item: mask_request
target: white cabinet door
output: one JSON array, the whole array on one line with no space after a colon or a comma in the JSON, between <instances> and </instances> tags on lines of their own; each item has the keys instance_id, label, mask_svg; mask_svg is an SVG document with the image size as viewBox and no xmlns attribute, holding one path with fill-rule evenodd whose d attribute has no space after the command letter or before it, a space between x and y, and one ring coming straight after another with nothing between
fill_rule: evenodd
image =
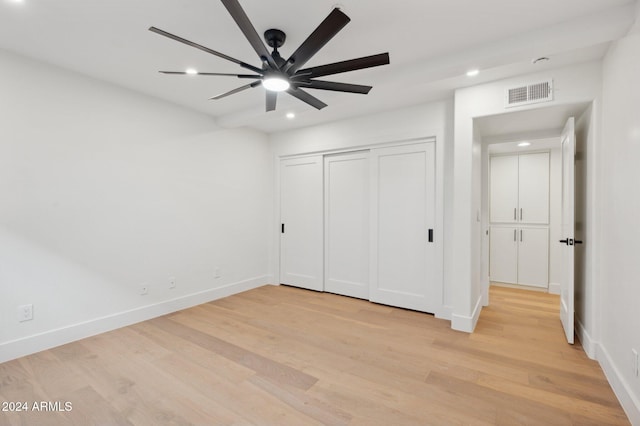
<instances>
[{"instance_id":1,"label":"white cabinet door","mask_svg":"<svg viewBox=\"0 0 640 426\"><path fill-rule=\"evenodd\" d=\"M325 291L369 300L369 151L326 156L324 160L325 198Z\"/></svg>"},{"instance_id":2,"label":"white cabinet door","mask_svg":"<svg viewBox=\"0 0 640 426\"><path fill-rule=\"evenodd\" d=\"M518 241L519 245L518 254L518 283L522 285L532 286L546 288L548 287L548 228L522 227L518 230Z\"/></svg>"},{"instance_id":3,"label":"white cabinet door","mask_svg":"<svg viewBox=\"0 0 640 426\"><path fill-rule=\"evenodd\" d=\"M515 223L517 220L518 196L518 156L495 156L490 158L490 221L502 223Z\"/></svg>"},{"instance_id":4,"label":"white cabinet door","mask_svg":"<svg viewBox=\"0 0 640 426\"><path fill-rule=\"evenodd\" d=\"M521 223L538 224L547 224L549 221L549 153L543 153L523 154L519 156L519 203L518 218Z\"/></svg>"},{"instance_id":5,"label":"white cabinet door","mask_svg":"<svg viewBox=\"0 0 640 426\"><path fill-rule=\"evenodd\" d=\"M280 283L319 291L323 290L323 156L318 156L281 160L281 217L282 227L281 232Z\"/></svg>"},{"instance_id":6,"label":"white cabinet door","mask_svg":"<svg viewBox=\"0 0 640 426\"><path fill-rule=\"evenodd\" d=\"M435 244L429 241L429 229L433 229L435 224L435 143L425 143L389 148L375 149L371 151L371 222L372 226L371 243L371 277L370 301L427 312L434 312L439 303L435 298L437 284L436 279Z\"/></svg>"},{"instance_id":7,"label":"white cabinet door","mask_svg":"<svg viewBox=\"0 0 640 426\"><path fill-rule=\"evenodd\" d=\"M512 226L491 226L490 233L490 281L516 284L518 281L518 255L517 228Z\"/></svg>"}]
</instances>

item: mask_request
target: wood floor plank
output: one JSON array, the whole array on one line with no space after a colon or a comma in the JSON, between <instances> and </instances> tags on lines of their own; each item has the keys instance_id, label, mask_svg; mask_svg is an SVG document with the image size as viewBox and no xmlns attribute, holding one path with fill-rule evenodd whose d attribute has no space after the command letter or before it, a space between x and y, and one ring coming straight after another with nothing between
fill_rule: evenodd
<instances>
[{"instance_id":1,"label":"wood floor plank","mask_svg":"<svg viewBox=\"0 0 640 426\"><path fill-rule=\"evenodd\" d=\"M73 412L0 413L0 426L81 424L134 425L230 424L291 425L618 425L629 424L599 365L586 356L580 345L567 345L558 317L559 296L504 287L491 287L490 305L483 310L473 335L450 330L450 322L422 313L373 304L366 301L284 286L266 286L9 362L0 364L0 401L71 401Z\"/></svg>"}]
</instances>

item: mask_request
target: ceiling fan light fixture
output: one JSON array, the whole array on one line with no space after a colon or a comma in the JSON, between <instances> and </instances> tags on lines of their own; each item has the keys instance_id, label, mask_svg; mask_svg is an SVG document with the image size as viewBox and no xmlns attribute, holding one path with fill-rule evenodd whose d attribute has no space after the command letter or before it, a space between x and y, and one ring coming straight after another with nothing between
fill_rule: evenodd
<instances>
[{"instance_id":1,"label":"ceiling fan light fixture","mask_svg":"<svg viewBox=\"0 0 640 426\"><path fill-rule=\"evenodd\" d=\"M288 90L290 86L290 84L288 80L280 76L270 76L266 77L262 80L262 84L266 90L277 92L280 92Z\"/></svg>"}]
</instances>

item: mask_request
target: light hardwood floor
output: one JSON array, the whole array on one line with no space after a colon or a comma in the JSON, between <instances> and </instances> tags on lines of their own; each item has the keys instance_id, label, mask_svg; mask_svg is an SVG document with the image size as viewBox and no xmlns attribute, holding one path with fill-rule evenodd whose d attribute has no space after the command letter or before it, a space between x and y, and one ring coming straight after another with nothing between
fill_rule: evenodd
<instances>
[{"instance_id":1,"label":"light hardwood floor","mask_svg":"<svg viewBox=\"0 0 640 426\"><path fill-rule=\"evenodd\" d=\"M491 291L491 306L483 310L475 334L451 331L449 322L428 315L339 296L286 287L268 286L12 361L0 365L0 402L69 401L73 411L57 412L0 413L0 425L103 425L224 424L437 425L460 424L481 425L600 425L629 423L597 363L588 359L579 344L570 347L564 340L558 316L558 297L548 294L494 287Z\"/></svg>"}]
</instances>

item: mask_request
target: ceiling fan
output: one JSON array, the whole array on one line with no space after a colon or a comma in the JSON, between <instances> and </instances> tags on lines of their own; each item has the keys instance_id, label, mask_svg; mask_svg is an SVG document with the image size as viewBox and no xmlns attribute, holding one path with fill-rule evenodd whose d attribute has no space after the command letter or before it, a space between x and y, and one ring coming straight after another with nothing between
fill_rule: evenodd
<instances>
[{"instance_id":1,"label":"ceiling fan","mask_svg":"<svg viewBox=\"0 0 640 426\"><path fill-rule=\"evenodd\" d=\"M326 107L325 103L302 89L315 89L364 94L371 90L371 86L335 82L315 79L325 76L389 64L390 60L388 52L309 68L301 69L317 52L341 30L351 19L336 7L288 59L282 58L278 50L285 43L286 33L277 29L269 29L264 34L264 39L273 51L269 52L249 19L237 0L221 0L261 60L263 66L257 67L152 26L148 30L235 63L241 67L253 72L253 74L239 74L196 72L195 74L209 76L228 76L255 81L211 98L215 100L261 85L266 89L266 112L275 110L278 92L285 92L318 109ZM160 71L165 74L192 74L195 72Z\"/></svg>"}]
</instances>

